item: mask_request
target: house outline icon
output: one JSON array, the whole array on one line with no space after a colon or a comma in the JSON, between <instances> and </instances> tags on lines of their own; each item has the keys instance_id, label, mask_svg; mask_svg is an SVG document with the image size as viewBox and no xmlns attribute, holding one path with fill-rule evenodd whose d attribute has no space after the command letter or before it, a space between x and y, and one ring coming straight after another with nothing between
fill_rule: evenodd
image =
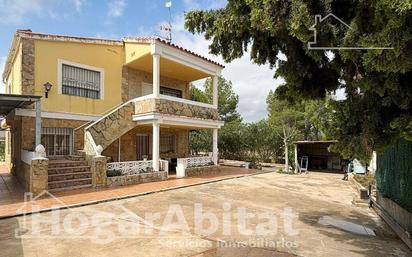
<instances>
[{"instance_id":1,"label":"house outline icon","mask_svg":"<svg viewBox=\"0 0 412 257\"><path fill-rule=\"evenodd\" d=\"M40 198L41 198L46 195L51 198L55 200L57 203L61 205L58 209L70 209L70 206L69 206L57 197L53 195L53 194L46 190L44 190L39 194L35 196L37 197L33 197L33 193L25 193L24 196L24 202L16 211L16 213L24 215L29 215L37 212L25 212L24 209L28 204L30 202L38 200ZM45 210L39 210L38 212L41 212ZM52 210L54 209L52 208L51 208Z\"/></svg>"},{"instance_id":2,"label":"house outline icon","mask_svg":"<svg viewBox=\"0 0 412 257\"><path fill-rule=\"evenodd\" d=\"M28 215L38 214L42 212L48 211L52 211L62 209L66 209L70 211L74 211L69 207L71 206L68 205L48 191L47 190L43 190L43 191L34 197L33 198L33 193L29 192L24 193L24 203L16 210L16 214L21 214L23 218L21 227L15 230L15 237L18 238L20 237L20 232L27 229L27 221L26 219ZM46 195L51 198L55 200L59 205L53 205L52 208L44 209L38 208L34 211L33 212L33 207L31 209L32 211L27 211L26 207L29 203L37 200L38 199L42 198ZM32 206L36 206L39 206L33 202Z\"/></svg>"},{"instance_id":3,"label":"house outline icon","mask_svg":"<svg viewBox=\"0 0 412 257\"><path fill-rule=\"evenodd\" d=\"M344 46L340 47L338 46L324 47L320 46L316 46L318 37L318 32L316 28L316 26L331 17L335 19L349 29L352 29L348 24L338 17L332 13L330 13L323 17L319 14L316 14L314 18L315 22L309 29L309 30L314 32L314 34L313 41L309 41L307 46L309 50L383 50L394 49L394 47L390 47L372 46L368 47L348 46Z\"/></svg>"}]
</instances>

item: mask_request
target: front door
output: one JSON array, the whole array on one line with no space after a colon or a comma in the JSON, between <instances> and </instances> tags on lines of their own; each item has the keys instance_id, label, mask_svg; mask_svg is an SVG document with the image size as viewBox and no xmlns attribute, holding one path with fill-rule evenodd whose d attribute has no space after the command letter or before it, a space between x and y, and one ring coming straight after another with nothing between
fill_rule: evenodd
<instances>
[{"instance_id":1,"label":"front door","mask_svg":"<svg viewBox=\"0 0 412 257\"><path fill-rule=\"evenodd\" d=\"M137 134L136 137L136 152L137 160L142 160L145 158L151 159L150 158L150 149L149 142L150 144L149 135L147 134Z\"/></svg>"},{"instance_id":2,"label":"front door","mask_svg":"<svg viewBox=\"0 0 412 257\"><path fill-rule=\"evenodd\" d=\"M43 127L41 133L41 143L45 148L47 156L57 156L68 155L72 154L74 142L73 141L73 130L74 129L70 128Z\"/></svg>"}]
</instances>

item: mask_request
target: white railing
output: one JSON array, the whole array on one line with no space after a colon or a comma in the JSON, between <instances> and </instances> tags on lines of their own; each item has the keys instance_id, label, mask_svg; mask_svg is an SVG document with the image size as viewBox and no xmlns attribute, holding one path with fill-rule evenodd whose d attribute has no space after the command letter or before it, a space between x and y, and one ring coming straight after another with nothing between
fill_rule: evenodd
<instances>
[{"instance_id":1,"label":"white railing","mask_svg":"<svg viewBox=\"0 0 412 257\"><path fill-rule=\"evenodd\" d=\"M122 173L122 175L132 175L148 173L153 173L153 164L151 160L149 161L139 161L119 162L115 162L107 163L107 170L120 170Z\"/></svg>"},{"instance_id":2,"label":"white railing","mask_svg":"<svg viewBox=\"0 0 412 257\"><path fill-rule=\"evenodd\" d=\"M185 175L185 171L187 168L198 167L204 166L213 165L213 158L211 154L208 156L203 156L184 158L178 158L177 160L176 175L178 178L186 176Z\"/></svg>"}]
</instances>

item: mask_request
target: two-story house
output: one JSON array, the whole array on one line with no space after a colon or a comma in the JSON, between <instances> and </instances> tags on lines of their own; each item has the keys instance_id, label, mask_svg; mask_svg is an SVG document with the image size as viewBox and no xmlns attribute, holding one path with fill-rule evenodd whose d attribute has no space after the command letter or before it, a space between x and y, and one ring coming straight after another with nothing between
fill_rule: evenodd
<instances>
[{"instance_id":1,"label":"two-story house","mask_svg":"<svg viewBox=\"0 0 412 257\"><path fill-rule=\"evenodd\" d=\"M49 160L57 160L76 155L80 149L89 156L100 154L109 158L109 162L121 163L149 159L154 171L159 170L160 160L168 160L171 164L176 163L176 159L188 157L189 131L195 129L213 129L213 153L210 158L216 165L218 156L217 141L217 131L224 124L219 119L217 108L217 80L223 66L186 49L157 38L126 38L115 40L35 33L30 30L19 30L14 34L3 74L3 80L6 86L6 94L42 97L34 104L23 104L14 108L7 116L1 127L8 127L9 131L6 136L6 163L23 183L27 183L29 176L26 166L27 152L32 152L40 142L44 147ZM213 81L213 104L197 102L189 100L189 82L211 77ZM85 182L73 185L89 185L90 180Z\"/></svg>"}]
</instances>

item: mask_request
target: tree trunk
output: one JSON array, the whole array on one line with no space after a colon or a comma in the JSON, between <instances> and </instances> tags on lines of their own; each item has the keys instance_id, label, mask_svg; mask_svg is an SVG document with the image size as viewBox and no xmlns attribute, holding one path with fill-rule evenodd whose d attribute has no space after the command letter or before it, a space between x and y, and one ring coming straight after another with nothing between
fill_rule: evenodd
<instances>
[{"instance_id":1,"label":"tree trunk","mask_svg":"<svg viewBox=\"0 0 412 257\"><path fill-rule=\"evenodd\" d=\"M285 168L286 172L289 172L289 160L288 151L288 147L287 140L284 140L285 157Z\"/></svg>"}]
</instances>

